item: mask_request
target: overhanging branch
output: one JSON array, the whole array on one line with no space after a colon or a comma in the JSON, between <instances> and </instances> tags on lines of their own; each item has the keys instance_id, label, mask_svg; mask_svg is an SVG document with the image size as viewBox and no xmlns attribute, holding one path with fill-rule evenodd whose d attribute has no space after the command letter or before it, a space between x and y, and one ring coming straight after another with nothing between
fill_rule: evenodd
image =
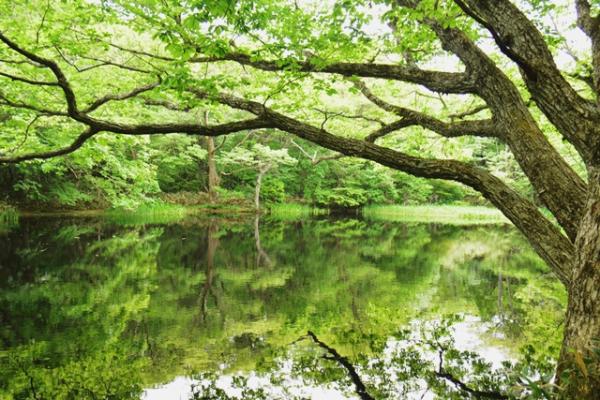
<instances>
[{"instance_id":1,"label":"overhanging branch","mask_svg":"<svg viewBox=\"0 0 600 400\"><path fill-rule=\"evenodd\" d=\"M490 119L470 121L463 121L451 123L447 123L423 113L406 108L390 104L372 93L372 92L361 80L357 80L353 83L369 101L386 111L393 113L404 118L403 120L409 125L417 125L432 131L446 137L454 137L467 135L485 137L496 137L500 136L500 132L496 128L494 122Z\"/></svg>"},{"instance_id":2,"label":"overhanging branch","mask_svg":"<svg viewBox=\"0 0 600 400\"><path fill-rule=\"evenodd\" d=\"M188 60L192 62L201 63L225 61L230 61L267 71L279 71L292 70L302 72L329 73L337 74L349 77L379 78L402 81L421 85L435 92L464 94L476 92L476 87L471 75L466 72L448 72L423 70L418 68L392 64L364 63L349 63L341 62L333 63L323 66L317 66L309 60L302 62L296 62L287 64L268 60L258 60L246 54L240 53L231 53L221 57L198 57Z\"/></svg>"}]
</instances>

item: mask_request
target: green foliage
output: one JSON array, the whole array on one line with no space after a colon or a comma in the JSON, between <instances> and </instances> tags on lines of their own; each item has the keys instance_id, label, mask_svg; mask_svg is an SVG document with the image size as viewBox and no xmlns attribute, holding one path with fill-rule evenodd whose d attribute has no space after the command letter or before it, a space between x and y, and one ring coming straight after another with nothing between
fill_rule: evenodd
<instances>
[{"instance_id":1,"label":"green foliage","mask_svg":"<svg viewBox=\"0 0 600 400\"><path fill-rule=\"evenodd\" d=\"M180 221L193 212L193 210L183 206L159 202L149 203L143 204L132 210L128 209L115 209L107 211L103 214L109 221L125 226L145 224L162 224Z\"/></svg>"},{"instance_id":2,"label":"green foliage","mask_svg":"<svg viewBox=\"0 0 600 400\"><path fill-rule=\"evenodd\" d=\"M261 200L265 201L268 203L282 203L285 199L285 182L279 178L275 177L268 176L264 181L261 190Z\"/></svg>"},{"instance_id":3,"label":"green foliage","mask_svg":"<svg viewBox=\"0 0 600 400\"><path fill-rule=\"evenodd\" d=\"M3 205L0 202L0 234L14 227L18 226L19 219L19 215L17 210L12 207Z\"/></svg>"},{"instance_id":4,"label":"green foliage","mask_svg":"<svg viewBox=\"0 0 600 400\"><path fill-rule=\"evenodd\" d=\"M290 221L297 220L302 220L312 216L323 215L327 215L329 210L325 209L315 208L307 205L295 203L287 203L285 204L273 204L269 206L269 215L278 220Z\"/></svg>"}]
</instances>

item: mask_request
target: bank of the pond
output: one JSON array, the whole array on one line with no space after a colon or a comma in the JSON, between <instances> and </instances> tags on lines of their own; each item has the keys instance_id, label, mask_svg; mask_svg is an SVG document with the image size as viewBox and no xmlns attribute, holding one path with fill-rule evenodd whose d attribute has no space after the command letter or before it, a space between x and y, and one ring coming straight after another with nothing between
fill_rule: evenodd
<instances>
[{"instance_id":1,"label":"bank of the pond","mask_svg":"<svg viewBox=\"0 0 600 400\"><path fill-rule=\"evenodd\" d=\"M362 208L362 213L365 218L372 219L405 222L439 223L457 225L496 224L508 224L511 222L498 210L493 208L478 206L431 205L404 206L388 205L375 205Z\"/></svg>"},{"instance_id":2,"label":"bank of the pond","mask_svg":"<svg viewBox=\"0 0 600 400\"><path fill-rule=\"evenodd\" d=\"M398 205L371 205L360 209L344 210L334 210L297 203L268 204L260 213L281 220L299 220L320 215L337 214L360 215L367 219L382 221L431 223L456 225L509 224L508 219L497 209L479 206L433 205L402 206ZM25 210L19 211L10 207L10 212L0 213L0 225L7 225L9 221L17 221L19 215L26 217L57 216L84 217L103 217L118 223L130 224L143 223L174 223L191 217L210 216L244 216L257 214L255 209L245 205L221 203L194 205L180 205L179 204L161 203L144 204L133 210L121 209L95 210L57 210L45 211Z\"/></svg>"}]
</instances>

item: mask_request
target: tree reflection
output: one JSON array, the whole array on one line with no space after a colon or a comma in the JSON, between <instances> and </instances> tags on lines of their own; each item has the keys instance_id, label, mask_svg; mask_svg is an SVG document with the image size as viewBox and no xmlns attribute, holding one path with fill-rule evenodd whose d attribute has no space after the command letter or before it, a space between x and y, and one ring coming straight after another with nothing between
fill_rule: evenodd
<instances>
[{"instance_id":1,"label":"tree reflection","mask_svg":"<svg viewBox=\"0 0 600 400\"><path fill-rule=\"evenodd\" d=\"M390 337L413 318L430 319L446 312L469 312L497 325L496 329L516 343L523 338L551 345L556 340L546 328L560 313L564 296L544 276L546 269L513 230L489 227L463 228L325 218L299 222L256 219L231 221L211 219L159 226L115 226L100 220L25 220L0 243L0 336L2 345L0 377L0 394L14 398L105 398L138 398L143 387L164 383L178 376L207 371L229 374L235 371L275 371L295 340L310 330L354 364L361 365L377 356ZM304 373L305 379L318 372L327 380L343 375L329 364Z\"/></svg>"}]
</instances>

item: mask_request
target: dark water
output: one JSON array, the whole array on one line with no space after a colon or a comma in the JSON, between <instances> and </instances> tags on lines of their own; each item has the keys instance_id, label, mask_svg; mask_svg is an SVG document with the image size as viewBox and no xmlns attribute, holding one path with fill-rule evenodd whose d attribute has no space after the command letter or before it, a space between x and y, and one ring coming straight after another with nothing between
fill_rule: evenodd
<instances>
[{"instance_id":1,"label":"dark water","mask_svg":"<svg viewBox=\"0 0 600 400\"><path fill-rule=\"evenodd\" d=\"M166 225L123 225L98 219L41 218L20 220L20 226L0 234L0 399L125 399L129 398L168 399L186 398L199 374L210 372L226 387L236 371L255 380L271 377L270 371L285 369L290 346L310 329L353 361L366 357L372 350L372 343L390 337L394 331L414 320L434 319L445 313L466 313L460 337L492 358L510 357L527 336L554 309L560 310L560 294L540 305L530 299L532 291L546 292L548 271L517 232L509 226L480 226L474 227L392 223L344 218L324 218L301 221L204 219ZM322 383L336 380L339 374L331 371L304 395L313 398L343 397L337 387ZM293 384L310 386L298 370Z\"/></svg>"}]
</instances>

